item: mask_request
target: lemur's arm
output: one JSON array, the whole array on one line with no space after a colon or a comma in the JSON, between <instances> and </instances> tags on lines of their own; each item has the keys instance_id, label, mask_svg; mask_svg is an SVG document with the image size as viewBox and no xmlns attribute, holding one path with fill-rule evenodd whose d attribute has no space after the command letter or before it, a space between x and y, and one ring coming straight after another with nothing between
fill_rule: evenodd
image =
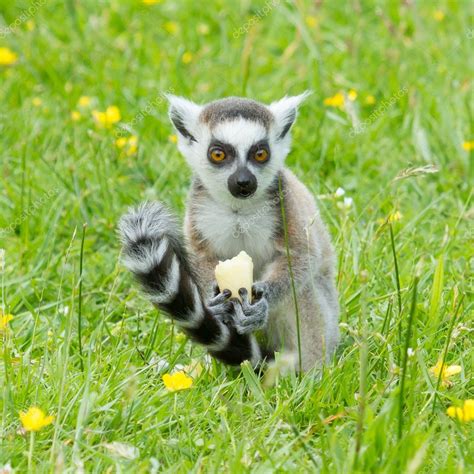
<instances>
[{"instance_id":1,"label":"lemur's arm","mask_svg":"<svg viewBox=\"0 0 474 474\"><path fill-rule=\"evenodd\" d=\"M176 221L160 203L146 203L122 217L119 228L123 245L124 263L139 281L153 304L171 316L193 340L204 345L212 355L228 364L237 365L248 359L255 366L269 355L260 349L253 335L238 332L234 323L237 304L228 299L228 294L222 293L206 301L203 297L203 290L193 271Z\"/></svg>"}]
</instances>

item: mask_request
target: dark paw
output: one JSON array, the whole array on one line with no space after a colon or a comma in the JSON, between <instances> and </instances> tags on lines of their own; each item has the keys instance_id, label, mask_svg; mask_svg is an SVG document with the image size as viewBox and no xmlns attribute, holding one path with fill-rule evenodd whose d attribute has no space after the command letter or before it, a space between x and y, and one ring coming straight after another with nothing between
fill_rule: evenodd
<instances>
[{"instance_id":1,"label":"dark paw","mask_svg":"<svg viewBox=\"0 0 474 474\"><path fill-rule=\"evenodd\" d=\"M248 334L264 328L266 326L268 319L268 303L263 293L258 294L258 298L254 298L253 302L251 303L248 297L248 293L246 289L242 288L238 292L242 299L242 303L236 299L231 299L234 309L233 321L236 329L239 334Z\"/></svg>"},{"instance_id":2,"label":"dark paw","mask_svg":"<svg viewBox=\"0 0 474 474\"><path fill-rule=\"evenodd\" d=\"M210 298L206 305L208 310L213 316L221 321L226 324L230 322L232 319L231 313L233 312L233 306L229 298L231 294L230 290L224 289L221 293L216 285L214 285L213 292L214 296Z\"/></svg>"}]
</instances>

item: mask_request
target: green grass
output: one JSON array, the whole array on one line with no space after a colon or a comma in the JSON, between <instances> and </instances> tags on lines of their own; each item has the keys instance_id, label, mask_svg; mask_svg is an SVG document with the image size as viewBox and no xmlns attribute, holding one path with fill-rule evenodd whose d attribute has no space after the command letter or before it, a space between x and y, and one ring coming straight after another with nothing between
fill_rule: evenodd
<instances>
[{"instance_id":1,"label":"green grass","mask_svg":"<svg viewBox=\"0 0 474 474\"><path fill-rule=\"evenodd\" d=\"M6 251L2 290L3 309L15 317L2 335L0 379L0 465L10 462L17 471L74 472L83 464L85 472L337 472L474 472L474 423L460 423L446 416L446 407L474 397L473 367L472 224L473 156L461 144L472 139L473 5L466 1L282 1L243 35L232 35L263 7L264 2L167 1L148 7L137 1L49 0L26 22L0 39L0 47L8 47L19 56L16 65L0 68L0 247ZM116 222L127 207L146 198L164 200L181 215L191 174L168 136L173 133L161 94L169 90L201 102L228 95L244 95L268 102L309 88L315 92L303 106L293 131L294 145L287 163L316 196L337 248L342 341L334 362L316 373L281 379L275 387L265 389L248 368L237 372L212 361L189 390L172 394L165 390L155 363L161 357L173 365L205 360L203 351L177 335L177 331L151 308L120 264ZM114 146L118 128L98 129L86 109L78 122L69 118L81 95L91 96L98 111L115 104L140 140L138 156L126 156ZM35 405L56 416L55 423L37 432L34 441L20 430L19 412ZM428 372L444 356L447 364L460 364L462 369L448 389ZM356 119L367 120L378 106L406 87L406 91L361 134L350 134ZM29 2L0 0L0 21L10 26ZM323 106L324 98L352 89L359 97L345 110ZM439 172L393 180L404 169L429 165L437 167ZM109 448L114 441L138 448L128 460ZM354 205L345 210L333 193L342 186ZM390 226L379 223L397 210L403 215ZM81 262L82 224L87 224ZM368 94L376 97L376 105L364 104ZM434 18L436 9L446 13L441 22ZM79 320L83 331L78 344ZM326 418L342 414L330 423Z\"/></svg>"}]
</instances>

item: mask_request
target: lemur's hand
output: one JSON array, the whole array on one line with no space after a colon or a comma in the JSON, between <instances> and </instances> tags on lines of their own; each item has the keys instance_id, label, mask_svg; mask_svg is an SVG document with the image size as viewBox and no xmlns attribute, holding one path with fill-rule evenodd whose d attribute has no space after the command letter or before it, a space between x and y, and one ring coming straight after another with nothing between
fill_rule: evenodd
<instances>
[{"instance_id":1,"label":"lemur's hand","mask_svg":"<svg viewBox=\"0 0 474 474\"><path fill-rule=\"evenodd\" d=\"M269 289L269 285L267 282L261 281L259 282L255 282L252 286L252 299L254 302L262 298L262 297L266 299L268 303Z\"/></svg>"},{"instance_id":2,"label":"lemur's hand","mask_svg":"<svg viewBox=\"0 0 474 474\"><path fill-rule=\"evenodd\" d=\"M224 289L221 293L216 283L213 286L213 292L214 296L210 298L206 305L211 314L217 319L226 324L230 324L233 319L232 314L234 310L231 301L228 299L231 295L231 290Z\"/></svg>"},{"instance_id":3,"label":"lemur's hand","mask_svg":"<svg viewBox=\"0 0 474 474\"><path fill-rule=\"evenodd\" d=\"M243 301L241 302L235 299L230 300L233 305L234 309L233 319L235 328L239 334L247 334L263 328L266 326L268 319L268 302L262 292L258 292L252 303L250 302L246 288L240 288L239 293Z\"/></svg>"}]
</instances>

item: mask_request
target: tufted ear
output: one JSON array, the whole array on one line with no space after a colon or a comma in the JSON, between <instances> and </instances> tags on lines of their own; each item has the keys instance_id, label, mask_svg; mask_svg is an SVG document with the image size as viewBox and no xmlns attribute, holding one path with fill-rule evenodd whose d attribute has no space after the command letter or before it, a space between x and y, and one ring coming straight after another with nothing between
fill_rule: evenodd
<instances>
[{"instance_id":1,"label":"tufted ear","mask_svg":"<svg viewBox=\"0 0 474 474\"><path fill-rule=\"evenodd\" d=\"M274 102L269 105L269 108L275 119L276 123L278 140L283 139L288 133L296 118L298 106L313 92L309 91L305 91L304 93L299 95L290 97L286 96L278 101Z\"/></svg>"},{"instance_id":2,"label":"tufted ear","mask_svg":"<svg viewBox=\"0 0 474 474\"><path fill-rule=\"evenodd\" d=\"M171 121L179 134L183 137L195 142L197 141L195 137L197 128L198 118L201 111L202 107L193 102L181 97L169 94L166 95L170 105L169 110L169 116Z\"/></svg>"}]
</instances>

